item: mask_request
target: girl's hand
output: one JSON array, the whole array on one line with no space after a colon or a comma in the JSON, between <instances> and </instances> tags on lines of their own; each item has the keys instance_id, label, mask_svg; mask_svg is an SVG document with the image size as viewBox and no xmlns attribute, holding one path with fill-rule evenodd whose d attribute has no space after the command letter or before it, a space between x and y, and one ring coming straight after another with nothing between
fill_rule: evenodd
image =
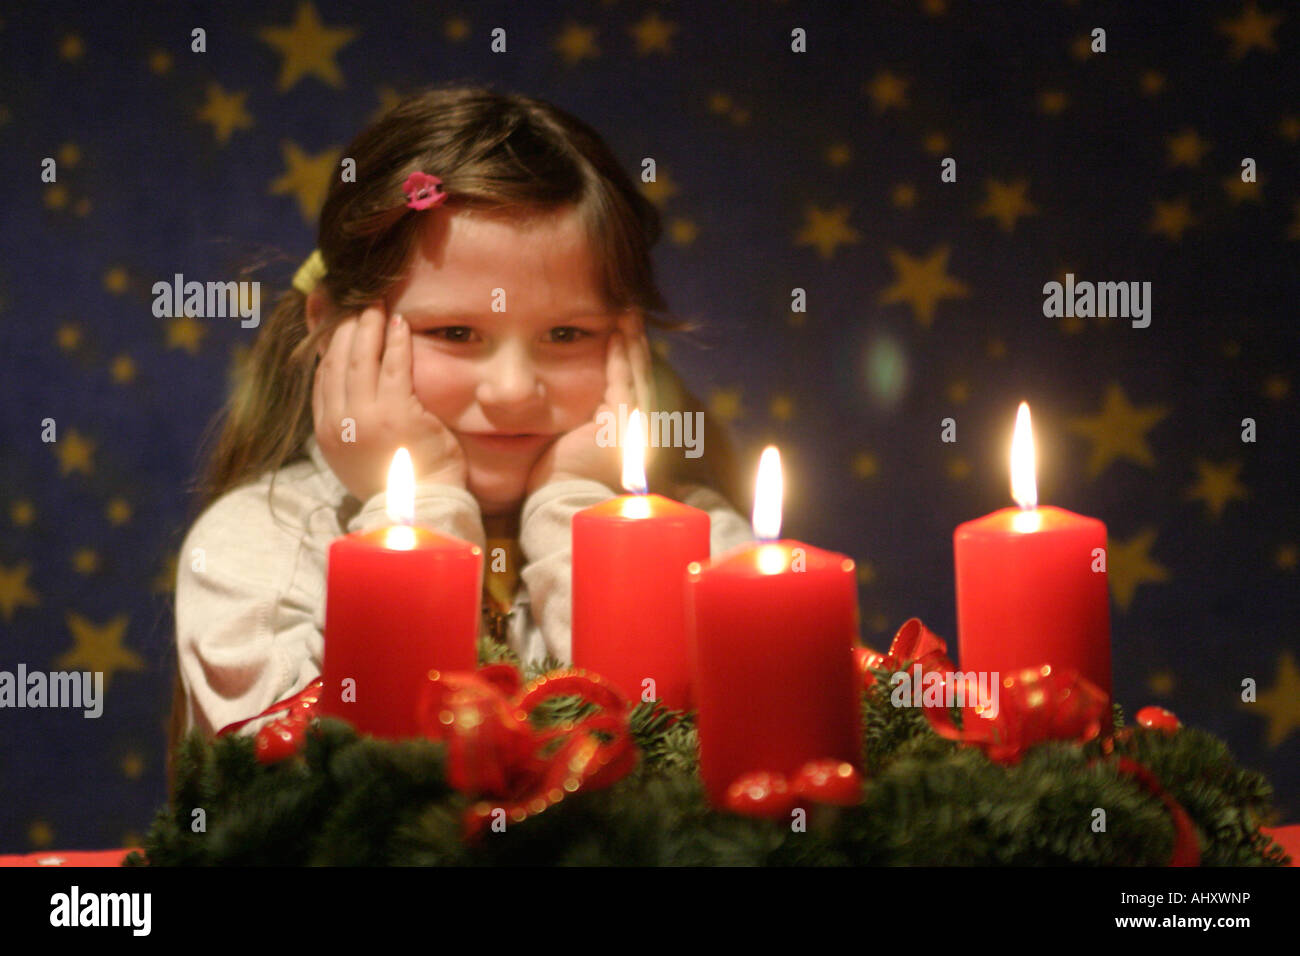
<instances>
[{"instance_id":1,"label":"girl's hand","mask_svg":"<svg viewBox=\"0 0 1300 956\"><path fill-rule=\"evenodd\" d=\"M413 391L411 336L408 324L395 315L391 321L382 302L339 324L317 368L312 393L314 432L325 459L347 489L362 502L386 489L388 471L397 448L405 446L411 455L416 481L435 481L465 487L467 471L465 455L456 437L436 416L426 410ZM353 419L350 428L343 420Z\"/></svg>"},{"instance_id":2,"label":"girl's hand","mask_svg":"<svg viewBox=\"0 0 1300 956\"><path fill-rule=\"evenodd\" d=\"M626 405L629 417L633 408L639 408L643 416L643 425L648 429L645 417L651 411L654 398L650 351L640 315L634 312L625 315L608 340L606 358L606 390L603 401L589 421L562 435L548 447L532 468L526 485L525 497L547 482L579 478L595 479L618 492L622 487L622 448L616 443L602 448L596 441L602 425L598 418L604 411L612 415L616 440L624 437L617 434L618 410L620 404Z\"/></svg>"}]
</instances>

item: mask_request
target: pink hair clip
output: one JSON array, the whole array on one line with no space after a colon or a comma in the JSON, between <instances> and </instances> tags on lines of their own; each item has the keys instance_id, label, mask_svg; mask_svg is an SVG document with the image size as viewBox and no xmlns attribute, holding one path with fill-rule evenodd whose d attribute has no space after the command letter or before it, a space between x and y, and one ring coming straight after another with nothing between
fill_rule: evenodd
<instances>
[{"instance_id":1,"label":"pink hair clip","mask_svg":"<svg viewBox=\"0 0 1300 956\"><path fill-rule=\"evenodd\" d=\"M403 186L403 190L408 200L406 204L410 209L423 210L439 206L446 200L448 193L439 190L443 181L438 177L417 171L410 174Z\"/></svg>"}]
</instances>

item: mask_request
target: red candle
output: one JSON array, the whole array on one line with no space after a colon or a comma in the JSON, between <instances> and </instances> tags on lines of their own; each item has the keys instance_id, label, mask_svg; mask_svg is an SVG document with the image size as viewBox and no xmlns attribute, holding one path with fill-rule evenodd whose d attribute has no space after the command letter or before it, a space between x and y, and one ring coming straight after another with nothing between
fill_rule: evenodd
<instances>
[{"instance_id":1,"label":"red candle","mask_svg":"<svg viewBox=\"0 0 1300 956\"><path fill-rule=\"evenodd\" d=\"M352 533L333 542L329 551L321 713L348 720L362 733L393 739L420 735L416 723L417 697L429 670L474 670L476 663L482 577L482 548L413 524L414 479L409 455L404 448L398 450L388 477L388 513L395 525L373 531Z\"/></svg>"},{"instance_id":2,"label":"red candle","mask_svg":"<svg viewBox=\"0 0 1300 956\"><path fill-rule=\"evenodd\" d=\"M959 646L961 670L997 672L1003 676L1027 667L1072 667L1110 697L1112 688L1111 677L1108 590L1105 568L1106 528L1103 522L1058 508L1037 506L1032 435L1027 404L1020 404L1012 453L1012 494L1021 507L1007 508L959 526L954 533ZM1110 709L1105 713L1104 732L1110 728Z\"/></svg>"},{"instance_id":3,"label":"red candle","mask_svg":"<svg viewBox=\"0 0 1300 956\"><path fill-rule=\"evenodd\" d=\"M682 581L688 563L709 557L711 521L708 513L655 494L646 494L640 413L633 409L624 448L624 486L633 492L576 513L572 521L572 657L574 665L596 672L614 684L630 701L661 699L669 709L690 709L690 659Z\"/></svg>"},{"instance_id":4,"label":"red candle","mask_svg":"<svg viewBox=\"0 0 1300 956\"><path fill-rule=\"evenodd\" d=\"M780 540L781 480L778 451L770 445L761 458L754 513L755 544L742 545L707 563L692 563L687 570L687 614L693 642L701 775L711 803L722 807L728 786L742 774L762 770L793 774L809 759L836 758L860 767L859 695L854 677L852 649L857 642L858 620L855 564L851 558L787 539Z\"/></svg>"}]
</instances>

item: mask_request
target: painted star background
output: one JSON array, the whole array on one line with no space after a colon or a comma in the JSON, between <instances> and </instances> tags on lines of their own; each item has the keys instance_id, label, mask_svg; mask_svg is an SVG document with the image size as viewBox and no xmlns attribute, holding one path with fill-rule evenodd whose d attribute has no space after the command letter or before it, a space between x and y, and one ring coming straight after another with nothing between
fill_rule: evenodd
<instances>
[{"instance_id":1,"label":"painted star background","mask_svg":"<svg viewBox=\"0 0 1300 956\"><path fill-rule=\"evenodd\" d=\"M1300 102L1300 11L1277 0L1156 3L907 1L852 5L734 2L395 3L373 10L322 0L232 0L219 4L38 4L0 14L0 193L3 197L0 267L0 669L103 669L108 687L104 715L94 722L69 711L0 710L0 851L134 845L165 796L162 755L172 662L172 580L200 437L254 331L233 320L153 317L151 286L178 273L201 282L234 279L240 264L271 254L263 281L283 285L314 245L315 215L347 139L401 94L430 82L461 78L549 98L597 127L634 175L654 156L658 180L643 185L667 225L655 262L670 304L707 327L704 346L679 339L655 343L733 432L748 465L768 441L780 444L786 468L785 533L858 560L864 640L882 650L901 621L915 614L956 646L951 534L958 523L1010 504L1006 458L1017 401L1031 402L1039 448L1040 500L1104 519L1109 528L1115 694L1130 714L1152 702L1226 739L1242 762L1270 774L1287 822L1300 821L1300 520L1296 501ZM1152 281L1152 325L1136 330L1124 319L1044 318L1042 286L1070 272L1080 281ZM506 29L507 52L490 52L493 28ZM955 158L957 182L940 182L940 163ZM1242 158L1256 160L1257 182L1241 181ZM57 182L41 182L44 158L57 160ZM806 30L807 53L791 52L793 29ZM56 420L58 442L41 441L44 419ZM947 417L956 420L957 442L939 440ZM206 30L206 53L190 49L196 27ZM1241 701L1243 680L1258 684L1258 700ZM1255 420L1256 442L1242 442L1244 418ZM806 311L792 311L793 289L805 290Z\"/></svg>"}]
</instances>

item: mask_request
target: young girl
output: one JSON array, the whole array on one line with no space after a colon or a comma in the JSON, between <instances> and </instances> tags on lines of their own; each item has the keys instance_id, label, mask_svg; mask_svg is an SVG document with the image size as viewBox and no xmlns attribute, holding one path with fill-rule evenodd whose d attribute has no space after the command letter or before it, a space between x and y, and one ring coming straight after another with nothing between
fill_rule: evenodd
<instances>
[{"instance_id":1,"label":"young girl","mask_svg":"<svg viewBox=\"0 0 1300 956\"><path fill-rule=\"evenodd\" d=\"M416 469L415 522L507 555L504 574L485 566L484 631L506 641L523 660L570 659L570 521L575 512L621 493L621 449L596 442L598 413L635 407L695 414L700 404L649 350L644 325L677 330L654 283L649 249L660 234L658 217L595 131L547 102L481 88L435 88L406 99L357 136L342 154L355 161L355 182L333 181L321 213L317 248L265 324L223 413L222 429L199 488L199 515L182 544L175 589L179 669L171 734L198 728L209 735L298 691L319 675L322 666L327 551L335 537L387 525L384 486L394 451L406 446ZM726 439L705 420L703 454L692 459L676 448L650 449L650 488L711 513L713 554L752 539Z\"/></svg>"}]
</instances>

